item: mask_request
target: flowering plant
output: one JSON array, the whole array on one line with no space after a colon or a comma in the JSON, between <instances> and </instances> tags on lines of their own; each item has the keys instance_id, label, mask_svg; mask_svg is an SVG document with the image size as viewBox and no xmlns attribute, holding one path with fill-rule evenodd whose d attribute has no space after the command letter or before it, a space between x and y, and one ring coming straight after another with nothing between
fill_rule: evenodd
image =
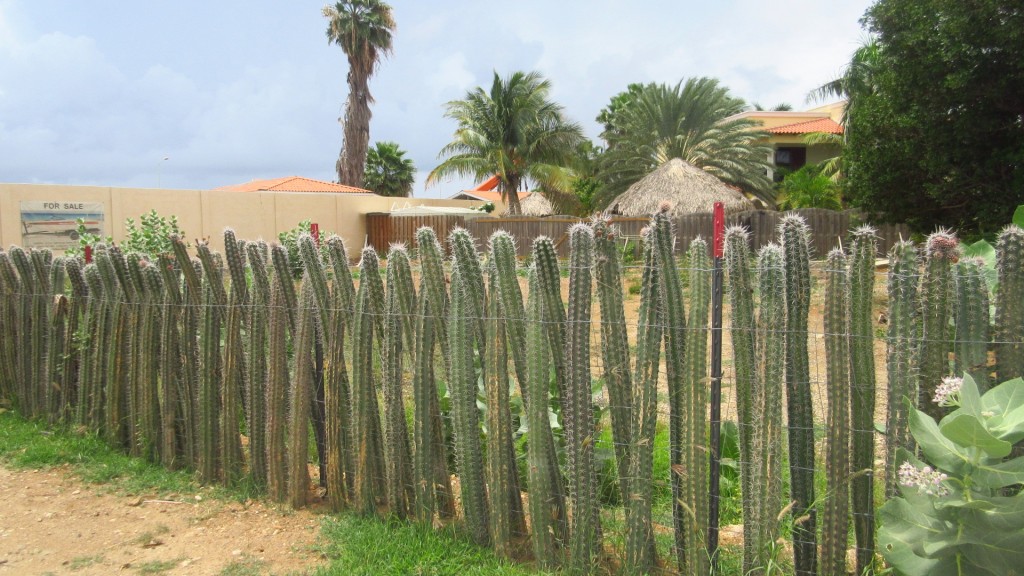
<instances>
[{"instance_id":1,"label":"flowering plant","mask_svg":"<svg viewBox=\"0 0 1024 576\"><path fill-rule=\"evenodd\" d=\"M1024 481L1024 457L1009 458L1014 444L1024 438L1024 380L1018 378L1005 382L981 395L971 376L965 375L963 379L945 379L934 399L938 404L956 408L937 423L929 415L910 407L909 425L924 462L905 450L900 454L903 462L898 471L902 496L889 500L880 510L879 544L885 560L900 573L908 575L1000 575L1024 573L1024 495L1020 488Z\"/></svg>"}]
</instances>

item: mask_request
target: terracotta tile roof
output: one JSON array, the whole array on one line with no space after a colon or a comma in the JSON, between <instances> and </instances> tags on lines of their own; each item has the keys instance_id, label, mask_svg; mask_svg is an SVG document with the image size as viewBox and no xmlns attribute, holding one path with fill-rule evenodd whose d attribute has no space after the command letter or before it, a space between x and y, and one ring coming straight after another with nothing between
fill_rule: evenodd
<instances>
[{"instance_id":1,"label":"terracotta tile roof","mask_svg":"<svg viewBox=\"0 0 1024 576\"><path fill-rule=\"evenodd\" d=\"M476 187L470 191L491 191L496 189L500 183L499 175L494 175L483 182Z\"/></svg>"},{"instance_id":2,"label":"terracotta tile roof","mask_svg":"<svg viewBox=\"0 0 1024 576\"><path fill-rule=\"evenodd\" d=\"M766 129L766 132L774 134L805 134L819 132L834 134L843 134L843 127L830 118L817 119L809 120Z\"/></svg>"},{"instance_id":3,"label":"terracotta tile roof","mask_svg":"<svg viewBox=\"0 0 1024 576\"><path fill-rule=\"evenodd\" d=\"M372 194L372 191L355 187L297 176L290 176L281 178L262 180L255 180L242 184L222 186L214 189L224 191L248 192L271 191L294 192L331 193L367 194Z\"/></svg>"}]
</instances>

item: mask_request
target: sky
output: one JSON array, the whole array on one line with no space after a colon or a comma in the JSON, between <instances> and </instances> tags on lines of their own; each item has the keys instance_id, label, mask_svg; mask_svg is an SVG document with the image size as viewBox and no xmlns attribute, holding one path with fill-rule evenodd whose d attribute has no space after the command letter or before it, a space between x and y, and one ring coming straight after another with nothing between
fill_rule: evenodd
<instances>
[{"instance_id":1,"label":"sky","mask_svg":"<svg viewBox=\"0 0 1024 576\"><path fill-rule=\"evenodd\" d=\"M202 189L294 174L332 182L342 138L347 62L341 48L327 43L322 0L178 0L171 2L0 0L0 182ZM375 101L370 129L370 141L396 141L419 170L414 197L446 197L474 183L456 178L424 188L425 175L439 163L438 152L451 140L456 122L444 117L445 105L478 86L489 86L494 74L536 70L552 81L551 95L595 142L601 129L594 119L610 98L633 82L675 83L690 77L715 76L737 96L769 107L785 101L802 111L808 91L837 76L865 35L859 23L870 0L636 0L521 0L515 3L486 0L393 0L394 49L369 82Z\"/></svg>"}]
</instances>

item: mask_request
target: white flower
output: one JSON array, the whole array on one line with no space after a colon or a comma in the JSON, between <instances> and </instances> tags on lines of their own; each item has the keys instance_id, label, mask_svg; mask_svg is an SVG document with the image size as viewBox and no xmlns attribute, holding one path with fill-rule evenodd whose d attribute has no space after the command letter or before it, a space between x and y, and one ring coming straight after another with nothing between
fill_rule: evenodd
<instances>
[{"instance_id":1,"label":"white flower","mask_svg":"<svg viewBox=\"0 0 1024 576\"><path fill-rule=\"evenodd\" d=\"M959 406L959 393L964 379L956 377L944 377L940 385L935 390L933 397L933 401L940 406Z\"/></svg>"},{"instance_id":2,"label":"white flower","mask_svg":"<svg viewBox=\"0 0 1024 576\"><path fill-rule=\"evenodd\" d=\"M934 469L927 465L920 469L908 462L904 462L900 467L898 471L899 483L904 486L917 488L919 493L927 495L940 497L950 494L950 489L942 483L949 478L947 475Z\"/></svg>"}]
</instances>

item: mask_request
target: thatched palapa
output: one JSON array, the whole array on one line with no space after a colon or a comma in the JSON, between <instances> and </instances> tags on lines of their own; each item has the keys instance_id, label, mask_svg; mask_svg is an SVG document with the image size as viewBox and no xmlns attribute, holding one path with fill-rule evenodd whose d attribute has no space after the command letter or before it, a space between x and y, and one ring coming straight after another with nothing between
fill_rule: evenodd
<instances>
[{"instance_id":1,"label":"thatched palapa","mask_svg":"<svg viewBox=\"0 0 1024 576\"><path fill-rule=\"evenodd\" d=\"M673 158L631 186L611 204L611 213L642 217L658 212L660 203L667 201L671 204L670 214L674 217L686 214L712 211L715 202L722 202L726 214L756 209L754 204L739 191L725 184L713 175L678 158Z\"/></svg>"},{"instance_id":2,"label":"thatched palapa","mask_svg":"<svg viewBox=\"0 0 1024 576\"><path fill-rule=\"evenodd\" d=\"M549 200L542 194L538 192L534 192L525 199L521 201L521 214L524 216L543 217L555 214L555 209Z\"/></svg>"}]
</instances>

